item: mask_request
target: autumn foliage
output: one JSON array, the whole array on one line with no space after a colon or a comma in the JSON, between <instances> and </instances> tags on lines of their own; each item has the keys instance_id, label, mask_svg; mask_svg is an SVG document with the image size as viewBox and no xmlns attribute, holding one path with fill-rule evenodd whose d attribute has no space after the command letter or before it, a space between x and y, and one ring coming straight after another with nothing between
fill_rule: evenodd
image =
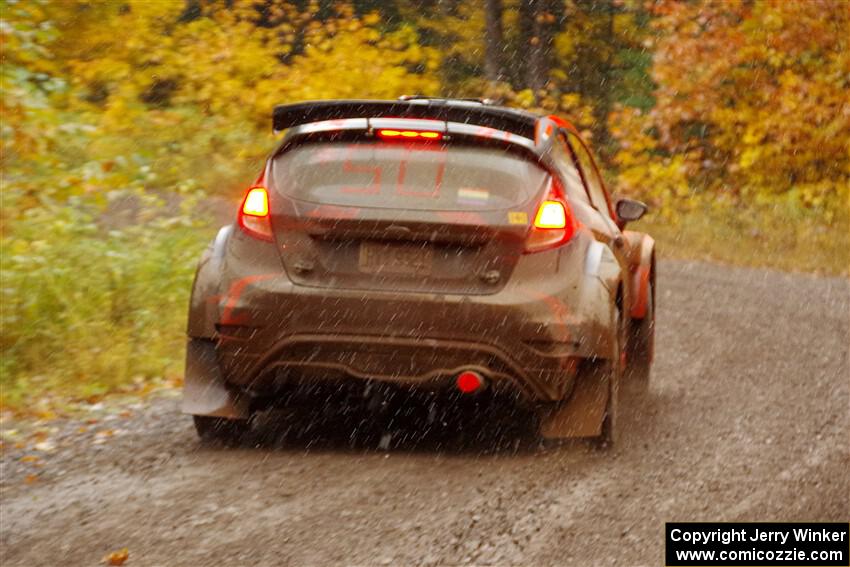
<instances>
[{"instance_id":1,"label":"autumn foliage","mask_svg":"<svg viewBox=\"0 0 850 567\"><path fill-rule=\"evenodd\" d=\"M765 1L721 0L703 3L657 2L653 26L658 30L652 75L657 85L655 106L644 116L627 108L610 117L624 148L617 160L625 184L633 188L655 186L655 199L666 204L694 189L734 201L739 205L779 203L820 213L828 219L846 214L850 181L850 32L850 4L838 1Z\"/></svg>"}]
</instances>

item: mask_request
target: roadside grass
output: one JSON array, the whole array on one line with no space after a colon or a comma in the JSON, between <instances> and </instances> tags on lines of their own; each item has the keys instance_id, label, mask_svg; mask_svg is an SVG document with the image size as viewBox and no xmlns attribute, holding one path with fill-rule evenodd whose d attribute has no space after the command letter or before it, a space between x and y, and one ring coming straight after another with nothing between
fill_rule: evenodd
<instances>
[{"instance_id":1,"label":"roadside grass","mask_svg":"<svg viewBox=\"0 0 850 567\"><path fill-rule=\"evenodd\" d=\"M655 238L659 258L696 259L741 266L772 268L790 272L803 272L821 275L850 275L850 223L846 217L827 223L814 217L785 214L771 209L735 211L728 209L703 209L675 215L672 220L653 214L629 227L650 234Z\"/></svg>"},{"instance_id":2,"label":"roadside grass","mask_svg":"<svg viewBox=\"0 0 850 567\"><path fill-rule=\"evenodd\" d=\"M43 418L62 413L65 407L81 401L94 402L107 393L144 391L159 383L173 383L181 379L188 298L196 262L213 229L196 225L183 218L157 219L143 224L107 229L65 206L53 219L36 219L31 226L18 222L13 236L4 235L2 271L2 338L0 342L0 410Z\"/></svg>"}]
</instances>

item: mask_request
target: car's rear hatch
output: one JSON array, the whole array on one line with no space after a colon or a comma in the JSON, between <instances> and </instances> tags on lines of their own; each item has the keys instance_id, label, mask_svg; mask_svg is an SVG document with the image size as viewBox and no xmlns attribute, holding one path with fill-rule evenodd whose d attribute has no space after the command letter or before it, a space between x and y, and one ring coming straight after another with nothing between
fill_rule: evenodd
<instances>
[{"instance_id":1,"label":"car's rear hatch","mask_svg":"<svg viewBox=\"0 0 850 567\"><path fill-rule=\"evenodd\" d=\"M523 250L530 219L549 182L549 175L529 157L503 147L432 141L380 141L366 140L309 142L290 148L272 161L269 183L273 229L287 272L296 284L341 289L477 294L495 293L505 284Z\"/></svg>"}]
</instances>

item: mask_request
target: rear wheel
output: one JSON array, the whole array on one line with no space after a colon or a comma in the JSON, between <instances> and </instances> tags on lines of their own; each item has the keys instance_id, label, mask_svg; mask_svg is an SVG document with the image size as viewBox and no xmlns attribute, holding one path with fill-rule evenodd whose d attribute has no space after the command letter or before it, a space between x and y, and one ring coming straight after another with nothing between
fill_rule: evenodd
<instances>
[{"instance_id":1,"label":"rear wheel","mask_svg":"<svg viewBox=\"0 0 850 567\"><path fill-rule=\"evenodd\" d=\"M608 385L608 398L600 436L596 439L601 446L611 445L617 441L619 434L618 420L619 412L620 383L624 372L624 352L626 336L626 321L618 308L617 315L617 339L616 352L621 354L599 365L597 370L600 374L599 379L604 379Z\"/></svg>"},{"instance_id":2,"label":"rear wheel","mask_svg":"<svg viewBox=\"0 0 850 567\"><path fill-rule=\"evenodd\" d=\"M654 292L651 277L647 290L647 308L645 318L632 322L628 344L628 364L626 372L629 385L634 387L639 393L647 390L649 386L654 347L655 314L654 305Z\"/></svg>"},{"instance_id":3,"label":"rear wheel","mask_svg":"<svg viewBox=\"0 0 850 567\"><path fill-rule=\"evenodd\" d=\"M195 428L200 439L205 442L218 442L228 444L237 444L242 441L250 430L250 425L248 420L239 420L216 417L195 415L193 417Z\"/></svg>"},{"instance_id":4,"label":"rear wheel","mask_svg":"<svg viewBox=\"0 0 850 567\"><path fill-rule=\"evenodd\" d=\"M603 373L608 384L608 400L606 406L600 435L593 440L601 447L606 447L614 444L618 440L619 434L618 418L619 414L619 396L620 372L617 368L617 365L612 363L606 363L600 366L598 372Z\"/></svg>"}]
</instances>

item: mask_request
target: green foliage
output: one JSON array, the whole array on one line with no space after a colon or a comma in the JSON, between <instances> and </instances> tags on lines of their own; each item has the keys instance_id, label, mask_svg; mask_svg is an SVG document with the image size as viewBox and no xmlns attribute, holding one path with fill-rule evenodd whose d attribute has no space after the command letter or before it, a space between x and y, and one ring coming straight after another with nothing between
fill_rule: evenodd
<instances>
[{"instance_id":1,"label":"green foliage","mask_svg":"<svg viewBox=\"0 0 850 567\"><path fill-rule=\"evenodd\" d=\"M3 237L2 294L2 363L0 378L3 405L31 407L31 402L46 393L88 398L139 380L179 375L188 295L197 258L211 232L190 222L187 210L173 211L150 195L139 195L130 201L113 194L109 217L75 200L66 205L48 205L30 208L16 222L13 233ZM181 207L188 208L193 199L187 197Z\"/></svg>"}]
</instances>

